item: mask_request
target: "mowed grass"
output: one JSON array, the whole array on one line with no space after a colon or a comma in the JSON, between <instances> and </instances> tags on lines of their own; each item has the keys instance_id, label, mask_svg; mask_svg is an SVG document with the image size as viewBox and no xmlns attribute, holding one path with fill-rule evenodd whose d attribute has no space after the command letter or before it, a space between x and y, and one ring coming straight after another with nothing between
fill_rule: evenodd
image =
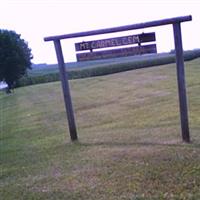
<instances>
[{"instance_id":1,"label":"mowed grass","mask_svg":"<svg viewBox=\"0 0 200 200\"><path fill-rule=\"evenodd\" d=\"M11 96L0 92L0 117L1 145L0 149L1 169L1 200L21 199L28 200L50 199L111 200L177 199L194 200L200 199L200 58L186 63L186 76L191 140L191 144L182 143L180 126L175 64L152 68L136 70L105 76L70 81L73 102L78 131L79 142L74 143L70 141L60 82L18 88Z\"/></svg>"}]
</instances>

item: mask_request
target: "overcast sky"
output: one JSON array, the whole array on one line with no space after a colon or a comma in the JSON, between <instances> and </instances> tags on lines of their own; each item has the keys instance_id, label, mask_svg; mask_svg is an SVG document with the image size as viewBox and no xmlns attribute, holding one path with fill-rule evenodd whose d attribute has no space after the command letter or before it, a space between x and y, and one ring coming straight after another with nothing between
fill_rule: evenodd
<instances>
[{"instance_id":1,"label":"overcast sky","mask_svg":"<svg viewBox=\"0 0 200 200\"><path fill-rule=\"evenodd\" d=\"M52 42L44 42L43 38L48 36L78 32L132 24L149 21L187 15L192 15L193 19L192 21L182 23L183 49L189 49L200 48L200 0L0 0L0 28L3 29L13 30L20 34L22 38L27 41L32 51L34 57L33 62L36 63L57 63L54 47ZM127 33L123 33L112 35L98 36L87 38L79 38L62 42L65 61L71 61L75 60L75 56L74 43L89 39L99 39L107 37L131 34L137 34L142 32L155 31L157 40L157 47L159 52L168 51L174 48L172 26L161 26L163 27L149 29L137 30Z\"/></svg>"}]
</instances>

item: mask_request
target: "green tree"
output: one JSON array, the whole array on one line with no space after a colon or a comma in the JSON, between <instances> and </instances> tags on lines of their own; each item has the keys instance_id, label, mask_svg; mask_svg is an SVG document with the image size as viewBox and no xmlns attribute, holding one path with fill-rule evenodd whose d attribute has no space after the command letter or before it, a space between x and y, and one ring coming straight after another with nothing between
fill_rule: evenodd
<instances>
[{"instance_id":1,"label":"green tree","mask_svg":"<svg viewBox=\"0 0 200 200\"><path fill-rule=\"evenodd\" d=\"M0 29L0 81L4 81L8 84L8 88L7 92L11 92L11 91L15 86L16 81L26 74L27 70L27 69L31 69L31 60L33 57L31 53L31 49L28 46L27 42L20 38L21 36L15 32L14 31L4 30Z\"/></svg>"}]
</instances>

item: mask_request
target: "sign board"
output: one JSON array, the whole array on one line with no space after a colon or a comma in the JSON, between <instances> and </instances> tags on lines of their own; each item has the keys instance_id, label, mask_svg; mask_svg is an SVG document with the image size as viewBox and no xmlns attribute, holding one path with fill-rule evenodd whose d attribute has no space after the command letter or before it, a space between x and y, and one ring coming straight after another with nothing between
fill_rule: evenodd
<instances>
[{"instance_id":1,"label":"sign board","mask_svg":"<svg viewBox=\"0 0 200 200\"><path fill-rule=\"evenodd\" d=\"M76 51L80 51L97 49L102 48L115 47L119 46L135 44L139 44L141 43L155 41L155 33L153 32L151 33L144 33L136 35L132 35L120 37L111 38L99 40L90 41L78 43L75 44L75 47Z\"/></svg>"},{"instance_id":2,"label":"sign board","mask_svg":"<svg viewBox=\"0 0 200 200\"><path fill-rule=\"evenodd\" d=\"M140 46L125 48L116 49L100 51L92 52L80 53L76 54L77 60L78 61L85 61L94 60L103 59L119 57L126 56L130 56L143 54L152 53L157 53L156 44L152 44L150 45Z\"/></svg>"},{"instance_id":3,"label":"sign board","mask_svg":"<svg viewBox=\"0 0 200 200\"><path fill-rule=\"evenodd\" d=\"M176 57L177 76L179 97L180 111L181 126L182 132L182 137L183 141L188 143L190 142L189 125L188 117L186 91L185 82L184 61L182 41L181 26L181 22L192 21L192 17L190 14L189 16L185 16L173 18L165 19L154 21L123 26L104 29L74 33L62 35L52 36L44 38L45 41L53 41L54 43L56 53L57 57L60 74L62 85L63 93L65 104L66 112L69 125L70 136L72 141L74 141L78 139L75 120L74 115L72 103L68 78L68 74L65 70L65 64L61 46L61 39L67 39L81 37L97 35L120 32L153 27L167 25L171 24L173 26L174 40L175 45ZM139 44L141 47L141 40Z\"/></svg>"},{"instance_id":4,"label":"sign board","mask_svg":"<svg viewBox=\"0 0 200 200\"><path fill-rule=\"evenodd\" d=\"M103 39L101 40L88 41L84 41L79 43L75 43L75 47L76 51L87 51L89 50L91 52L77 53L76 55L77 61L85 61L103 59L113 58L118 57L138 55L142 54L153 53L157 53L156 44L145 45L141 45L142 43L153 42L156 40L155 36L155 32L150 32L152 33L144 33L136 35L131 35L119 37ZM96 49L105 48L122 46L126 46L135 45L133 44L137 44L137 46L128 47L124 48L116 48L108 50L96 51L92 51Z\"/></svg>"}]
</instances>

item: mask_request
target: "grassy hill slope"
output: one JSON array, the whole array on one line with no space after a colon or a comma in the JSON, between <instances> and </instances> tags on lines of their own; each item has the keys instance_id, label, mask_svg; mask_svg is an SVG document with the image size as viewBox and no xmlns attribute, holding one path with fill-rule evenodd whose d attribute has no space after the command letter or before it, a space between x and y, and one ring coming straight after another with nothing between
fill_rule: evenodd
<instances>
[{"instance_id":1,"label":"grassy hill slope","mask_svg":"<svg viewBox=\"0 0 200 200\"><path fill-rule=\"evenodd\" d=\"M70 81L79 137L79 142L74 144L70 142L60 83L57 82L26 87L16 89L15 94L7 95L0 92L0 117L1 147L0 151L1 171L1 188L0 195L3 200L24 199L51 199L109 200L158 199L200 199L200 110L200 58L186 63L186 75L189 110L190 128L192 144L183 144L180 135L180 129L175 65L171 64L160 67L136 70L105 76L75 80Z\"/></svg>"}]
</instances>

